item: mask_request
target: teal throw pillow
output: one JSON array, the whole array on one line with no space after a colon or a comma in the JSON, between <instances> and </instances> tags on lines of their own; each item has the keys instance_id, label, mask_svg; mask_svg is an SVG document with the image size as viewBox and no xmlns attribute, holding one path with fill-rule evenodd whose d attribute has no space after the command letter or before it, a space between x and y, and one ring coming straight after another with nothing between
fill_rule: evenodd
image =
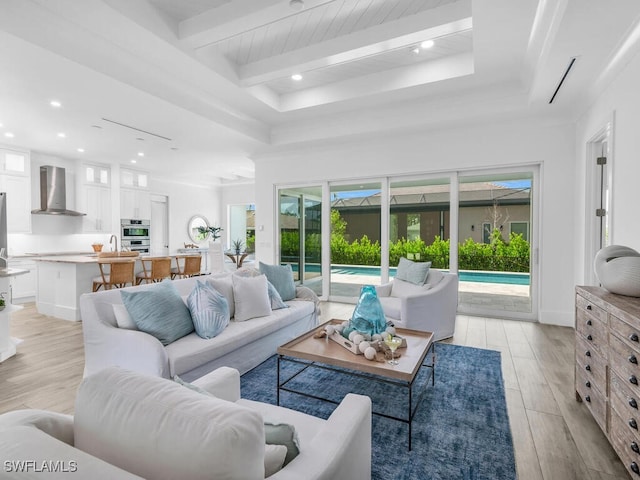
<instances>
[{"instance_id":1,"label":"teal throw pillow","mask_svg":"<svg viewBox=\"0 0 640 480\"><path fill-rule=\"evenodd\" d=\"M271 304L271 309L274 310L285 308L290 308L282 299L280 295L277 290L272 283L268 281L268 293Z\"/></svg>"},{"instance_id":2,"label":"teal throw pillow","mask_svg":"<svg viewBox=\"0 0 640 480\"><path fill-rule=\"evenodd\" d=\"M126 309L138 328L140 330L154 336L165 346L180 338L189 334L194 331L194 325L189 311L171 280L166 280L148 289L142 289L138 291L121 291L121 296Z\"/></svg>"},{"instance_id":3,"label":"teal throw pillow","mask_svg":"<svg viewBox=\"0 0 640 480\"><path fill-rule=\"evenodd\" d=\"M401 257L396 272L395 278L399 279L418 285L423 285L426 281L430 266L431 266L431 262L414 262L403 257Z\"/></svg>"},{"instance_id":4,"label":"teal throw pillow","mask_svg":"<svg viewBox=\"0 0 640 480\"><path fill-rule=\"evenodd\" d=\"M187 304L190 311L195 330L198 336L202 338L209 339L215 337L228 326L230 319L230 312L228 303L225 296L208 283L197 281L196 285L187 298Z\"/></svg>"},{"instance_id":5,"label":"teal throw pillow","mask_svg":"<svg viewBox=\"0 0 640 480\"><path fill-rule=\"evenodd\" d=\"M278 265L270 265L259 262L259 268L260 272L266 275L267 279L275 288L284 302L295 298L296 294L295 286L293 278L293 273L290 265L286 265L282 266Z\"/></svg>"},{"instance_id":6,"label":"teal throw pillow","mask_svg":"<svg viewBox=\"0 0 640 480\"><path fill-rule=\"evenodd\" d=\"M287 424L276 424L265 422L265 443L269 445L283 445L287 447L287 452L283 466L285 466L295 458L299 453L299 441L294 426Z\"/></svg>"}]
</instances>

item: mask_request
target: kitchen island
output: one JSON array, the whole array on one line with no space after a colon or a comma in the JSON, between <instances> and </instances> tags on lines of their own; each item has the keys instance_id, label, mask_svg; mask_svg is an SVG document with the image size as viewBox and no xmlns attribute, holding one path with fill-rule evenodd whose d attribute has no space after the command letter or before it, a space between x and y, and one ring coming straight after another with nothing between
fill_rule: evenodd
<instances>
[{"instance_id":1,"label":"kitchen island","mask_svg":"<svg viewBox=\"0 0 640 480\"><path fill-rule=\"evenodd\" d=\"M97 262L97 255L85 254L87 255L60 255L39 257L35 258L37 267L36 307L39 313L62 319L73 321L81 320L80 316L79 299L81 294L92 292L92 279L100 274Z\"/></svg>"},{"instance_id":2,"label":"kitchen island","mask_svg":"<svg viewBox=\"0 0 640 480\"><path fill-rule=\"evenodd\" d=\"M85 293L92 293L93 279L100 276L97 254L86 254L43 256L34 258L37 267L36 308L39 313L71 321L81 321L79 301L81 295ZM135 274L143 271L142 260L153 258L148 256L136 258ZM177 255L165 255L174 259ZM129 256L126 252L119 255Z\"/></svg>"}]
</instances>

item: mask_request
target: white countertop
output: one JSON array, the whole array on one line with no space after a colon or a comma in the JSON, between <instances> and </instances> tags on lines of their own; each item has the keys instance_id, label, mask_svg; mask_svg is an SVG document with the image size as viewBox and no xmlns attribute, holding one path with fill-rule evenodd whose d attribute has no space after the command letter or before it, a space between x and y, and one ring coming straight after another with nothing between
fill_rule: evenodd
<instances>
[{"instance_id":1,"label":"white countertop","mask_svg":"<svg viewBox=\"0 0 640 480\"><path fill-rule=\"evenodd\" d=\"M25 274L29 272L30 271L25 269L9 268L0 268L0 277L8 277L20 275Z\"/></svg>"},{"instance_id":2,"label":"white countertop","mask_svg":"<svg viewBox=\"0 0 640 480\"><path fill-rule=\"evenodd\" d=\"M98 259L96 255L85 254L87 255L65 255L43 256L34 257L34 260L38 261L68 263L85 264L97 263Z\"/></svg>"}]
</instances>

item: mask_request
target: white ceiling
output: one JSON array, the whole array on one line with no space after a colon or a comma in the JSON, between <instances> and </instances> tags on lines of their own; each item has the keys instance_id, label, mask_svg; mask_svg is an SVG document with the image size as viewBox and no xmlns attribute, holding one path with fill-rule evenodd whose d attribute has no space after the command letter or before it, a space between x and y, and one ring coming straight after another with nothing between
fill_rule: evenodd
<instances>
[{"instance_id":1,"label":"white ceiling","mask_svg":"<svg viewBox=\"0 0 640 480\"><path fill-rule=\"evenodd\" d=\"M251 181L253 174L252 154L299 144L387 133L519 116L544 116L572 120L585 108L593 94L624 66L624 57L637 51L640 3L635 0L427 0L304 0L304 9L296 10L283 0L0 0L0 134L11 130L15 138L0 137L0 142L66 157L131 166L130 159L137 159L136 166L180 181L213 184ZM548 103L572 57L577 59L553 103ZM423 40L435 40L432 49L416 49ZM54 98L63 104L57 110L48 104ZM299 82L290 78L294 72L304 76Z\"/></svg>"}]
</instances>

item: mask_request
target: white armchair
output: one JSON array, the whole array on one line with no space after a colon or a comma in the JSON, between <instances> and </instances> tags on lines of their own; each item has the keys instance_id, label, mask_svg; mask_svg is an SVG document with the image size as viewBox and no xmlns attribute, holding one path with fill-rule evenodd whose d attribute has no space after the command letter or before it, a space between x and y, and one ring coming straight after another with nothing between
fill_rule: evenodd
<instances>
[{"instance_id":1,"label":"white armchair","mask_svg":"<svg viewBox=\"0 0 640 480\"><path fill-rule=\"evenodd\" d=\"M375 287L386 317L398 327L424 331L434 332L434 340L439 340L453 336L454 332L458 301L458 278L457 274L442 272L438 270L430 269L425 285L416 285L399 279L395 279L388 283Z\"/></svg>"},{"instance_id":2,"label":"white armchair","mask_svg":"<svg viewBox=\"0 0 640 480\"><path fill-rule=\"evenodd\" d=\"M29 474L36 467L49 466L49 472L78 472L79 478L106 479L138 479L142 478L194 480L201 479L255 480L264 477L267 461L264 422L292 424L298 435L300 452L290 463L268 477L273 480L369 480L371 476L371 400L366 396L347 394L326 420L281 407L240 398L240 378L238 370L222 367L193 382L195 386L216 396L204 395L170 380L111 367L85 378L78 391L74 416L39 410L18 410L0 415L0 456L4 461L5 472L10 478L12 473L21 478L36 478L37 473Z\"/></svg>"}]
</instances>

